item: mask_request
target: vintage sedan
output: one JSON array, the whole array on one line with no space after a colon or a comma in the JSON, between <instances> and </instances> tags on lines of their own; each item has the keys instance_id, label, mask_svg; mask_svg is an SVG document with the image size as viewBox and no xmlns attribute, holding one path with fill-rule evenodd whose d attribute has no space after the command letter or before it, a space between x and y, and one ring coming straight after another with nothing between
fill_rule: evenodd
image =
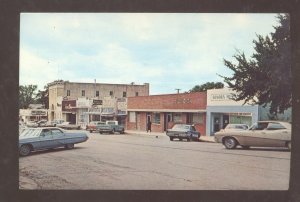
<instances>
[{"instance_id":1,"label":"vintage sedan","mask_svg":"<svg viewBox=\"0 0 300 202\"><path fill-rule=\"evenodd\" d=\"M226 131L226 130L215 133L215 141L224 145L228 149L234 149L239 145L243 148L247 149L251 146L256 147L286 147L291 149L291 124L286 122L276 121L259 121L252 126L247 130L232 130Z\"/></svg>"},{"instance_id":2,"label":"vintage sedan","mask_svg":"<svg viewBox=\"0 0 300 202\"><path fill-rule=\"evenodd\" d=\"M56 124L56 128L57 127L68 130L76 129L75 130L77 129L78 131L80 129L80 125L72 124L69 122L64 122L60 124Z\"/></svg>"},{"instance_id":3,"label":"vintage sedan","mask_svg":"<svg viewBox=\"0 0 300 202\"><path fill-rule=\"evenodd\" d=\"M195 127L193 125L181 124L176 124L171 128L173 129L169 129L166 131L166 135L169 136L171 142L173 139L178 138L181 142L181 140L186 139L187 141L196 140L194 141L199 141L200 136L200 132L196 131Z\"/></svg>"},{"instance_id":4,"label":"vintage sedan","mask_svg":"<svg viewBox=\"0 0 300 202\"><path fill-rule=\"evenodd\" d=\"M74 148L74 144L84 142L88 140L87 134L82 132L68 132L64 131L59 128L55 127L42 127L40 128L27 128L22 131L19 135L19 155L24 156L29 155L31 151L58 148L56 147L65 147L66 149L70 149Z\"/></svg>"}]
</instances>

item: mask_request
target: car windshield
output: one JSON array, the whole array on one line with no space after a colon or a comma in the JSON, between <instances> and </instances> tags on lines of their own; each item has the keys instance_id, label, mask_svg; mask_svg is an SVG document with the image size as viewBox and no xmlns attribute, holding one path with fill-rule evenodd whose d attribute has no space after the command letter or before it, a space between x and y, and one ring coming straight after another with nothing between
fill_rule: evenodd
<instances>
[{"instance_id":1,"label":"car windshield","mask_svg":"<svg viewBox=\"0 0 300 202\"><path fill-rule=\"evenodd\" d=\"M187 130L191 127L189 125L177 124L175 125L174 125L172 129L179 130Z\"/></svg>"},{"instance_id":2,"label":"car windshield","mask_svg":"<svg viewBox=\"0 0 300 202\"><path fill-rule=\"evenodd\" d=\"M41 129L32 129L28 128L30 129L25 129L21 132L20 137L38 137L40 135L41 131Z\"/></svg>"}]
</instances>

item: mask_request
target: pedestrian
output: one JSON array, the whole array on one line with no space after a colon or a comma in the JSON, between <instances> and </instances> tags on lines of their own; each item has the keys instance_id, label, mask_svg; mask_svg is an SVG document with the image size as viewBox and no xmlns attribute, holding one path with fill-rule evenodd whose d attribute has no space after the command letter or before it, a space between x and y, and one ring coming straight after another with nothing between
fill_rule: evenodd
<instances>
[{"instance_id":1,"label":"pedestrian","mask_svg":"<svg viewBox=\"0 0 300 202\"><path fill-rule=\"evenodd\" d=\"M149 120L147 124L147 134L149 130L151 134L151 124L152 124L150 120Z\"/></svg>"}]
</instances>

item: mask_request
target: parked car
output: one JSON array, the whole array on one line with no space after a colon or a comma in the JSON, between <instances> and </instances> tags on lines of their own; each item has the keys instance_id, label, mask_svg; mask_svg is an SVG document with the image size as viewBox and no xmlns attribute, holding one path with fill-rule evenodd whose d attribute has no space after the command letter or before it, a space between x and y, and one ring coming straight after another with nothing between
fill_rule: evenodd
<instances>
[{"instance_id":1,"label":"parked car","mask_svg":"<svg viewBox=\"0 0 300 202\"><path fill-rule=\"evenodd\" d=\"M224 145L226 149L234 149L239 145L243 148L247 149L251 146L260 147L287 147L291 150L291 124L286 122L274 121L259 121L251 126L248 130L234 130L226 131L226 130L215 133L215 141Z\"/></svg>"},{"instance_id":2,"label":"parked car","mask_svg":"<svg viewBox=\"0 0 300 202\"><path fill-rule=\"evenodd\" d=\"M93 131L97 131L97 125L105 125L105 122L95 121L90 122L88 125L87 123L86 130L90 131L91 134Z\"/></svg>"},{"instance_id":3,"label":"parked car","mask_svg":"<svg viewBox=\"0 0 300 202\"><path fill-rule=\"evenodd\" d=\"M184 139L188 140L186 141L191 141L193 140L198 141L200 137L200 132L196 131L195 127L193 125L181 124L176 124L171 128L173 129L169 129L166 131L166 135L169 136L171 142L175 138L179 139L180 141Z\"/></svg>"},{"instance_id":4,"label":"parked car","mask_svg":"<svg viewBox=\"0 0 300 202\"><path fill-rule=\"evenodd\" d=\"M64 122L60 124L56 124L57 127L68 130L77 129L79 130L80 129L80 125L72 124L69 122Z\"/></svg>"},{"instance_id":5,"label":"parked car","mask_svg":"<svg viewBox=\"0 0 300 202\"><path fill-rule=\"evenodd\" d=\"M62 119L56 119L52 121L51 121L49 125L52 126L56 127L57 124L61 124L65 121Z\"/></svg>"},{"instance_id":6,"label":"parked car","mask_svg":"<svg viewBox=\"0 0 300 202\"><path fill-rule=\"evenodd\" d=\"M47 122L49 121L46 120L41 120L37 122L38 126L39 127L43 127L47 126Z\"/></svg>"},{"instance_id":7,"label":"parked car","mask_svg":"<svg viewBox=\"0 0 300 202\"><path fill-rule=\"evenodd\" d=\"M104 124L97 125L96 127L100 134L105 133L109 133L114 134L112 133L119 132L120 134L124 134L125 132L124 126L118 124L118 121L106 121L106 123Z\"/></svg>"},{"instance_id":8,"label":"parked car","mask_svg":"<svg viewBox=\"0 0 300 202\"><path fill-rule=\"evenodd\" d=\"M38 123L35 121L27 121L26 124L27 127L38 127Z\"/></svg>"},{"instance_id":9,"label":"parked car","mask_svg":"<svg viewBox=\"0 0 300 202\"><path fill-rule=\"evenodd\" d=\"M56 127L43 127L39 128L25 128L19 135L19 153L22 157L30 154L30 152L40 150L57 148L58 147L64 147L68 149L74 148L74 144L84 142L88 140L87 134L82 132L67 132L60 129Z\"/></svg>"}]
</instances>

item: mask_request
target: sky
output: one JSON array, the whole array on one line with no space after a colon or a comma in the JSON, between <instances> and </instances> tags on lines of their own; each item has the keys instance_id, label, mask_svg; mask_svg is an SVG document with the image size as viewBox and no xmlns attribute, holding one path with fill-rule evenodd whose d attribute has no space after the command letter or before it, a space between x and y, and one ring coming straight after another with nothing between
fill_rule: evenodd
<instances>
[{"instance_id":1,"label":"sky","mask_svg":"<svg viewBox=\"0 0 300 202\"><path fill-rule=\"evenodd\" d=\"M224 65L223 58L234 62L233 55L242 50L248 58L254 53L253 39L257 39L257 34L265 36L274 31L274 26L279 25L275 14L236 14L174 13L21 13L20 20L20 72L19 77L20 85L37 85L39 90L43 90L48 83L60 79L72 82L94 83L95 79L97 83L136 84L150 83L150 95L176 93L176 89L181 89L180 92L185 92L191 89L196 85L200 85L209 82L223 82L222 78L217 75L230 76L234 73Z\"/></svg>"}]
</instances>

